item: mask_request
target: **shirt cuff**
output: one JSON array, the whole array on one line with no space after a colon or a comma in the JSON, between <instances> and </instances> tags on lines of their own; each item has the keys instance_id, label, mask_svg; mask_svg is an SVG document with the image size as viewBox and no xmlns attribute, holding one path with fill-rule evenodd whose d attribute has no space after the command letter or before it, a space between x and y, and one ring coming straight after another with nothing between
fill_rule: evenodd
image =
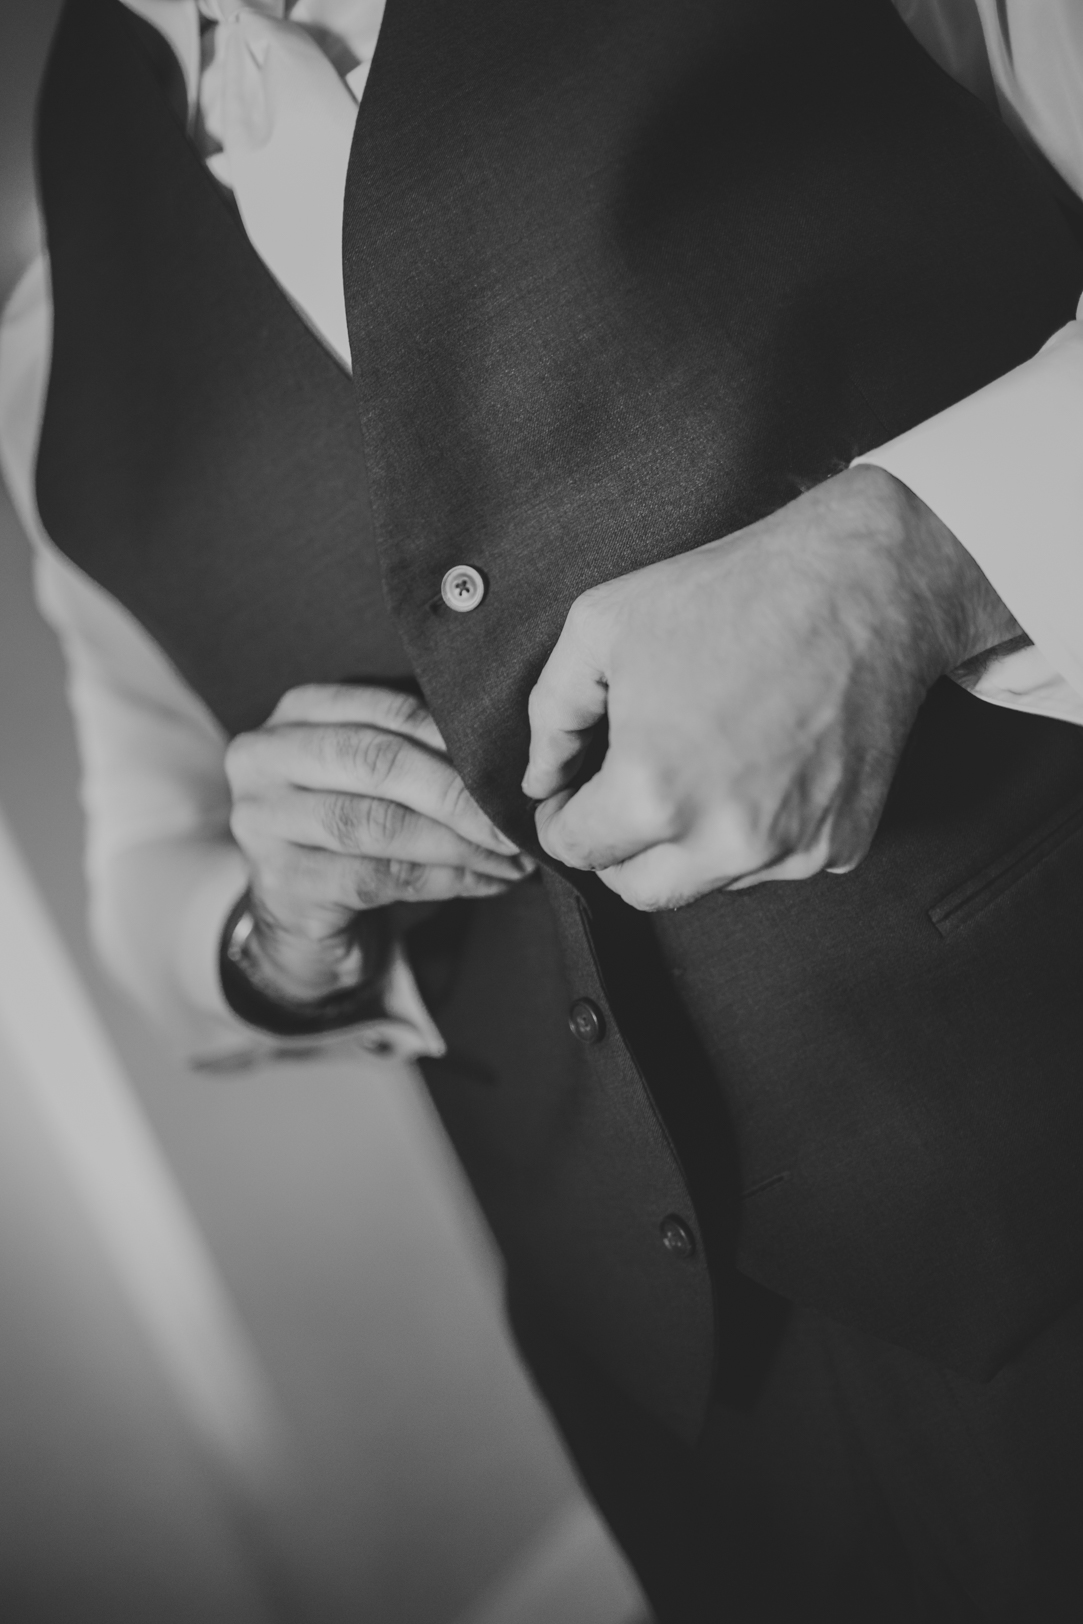
<instances>
[{"instance_id":1,"label":"shirt cuff","mask_svg":"<svg viewBox=\"0 0 1083 1624\"><path fill-rule=\"evenodd\" d=\"M180 960L190 968L184 991L194 1006L214 1018L202 1021L202 1042L188 1060L194 1070L209 1072L235 1072L278 1059L329 1058L359 1051L409 1061L446 1054L446 1045L422 998L397 926L379 984L372 989L363 1016L352 1024L340 1024L332 1030L285 1036L249 1020L226 1000L218 969L219 955L206 952L206 943L222 941L222 921L233 913L238 895L247 888L247 870L239 852L232 849L228 859L208 868L205 883L197 888L184 918Z\"/></svg>"},{"instance_id":2,"label":"shirt cuff","mask_svg":"<svg viewBox=\"0 0 1083 1624\"><path fill-rule=\"evenodd\" d=\"M1035 357L943 412L855 461L880 466L904 483L934 511L972 555L1035 646L992 660L971 691L990 702L1083 724L1083 321L1078 319L1057 332Z\"/></svg>"},{"instance_id":3,"label":"shirt cuff","mask_svg":"<svg viewBox=\"0 0 1083 1624\"><path fill-rule=\"evenodd\" d=\"M228 1038L191 1056L189 1063L193 1070L214 1073L238 1072L270 1061L336 1057L360 1052L407 1061L444 1056L447 1047L421 997L402 942L395 939L379 990L378 1009L356 1024L324 1032L285 1036L273 1034L244 1020L242 1016L230 1009L231 1032Z\"/></svg>"}]
</instances>

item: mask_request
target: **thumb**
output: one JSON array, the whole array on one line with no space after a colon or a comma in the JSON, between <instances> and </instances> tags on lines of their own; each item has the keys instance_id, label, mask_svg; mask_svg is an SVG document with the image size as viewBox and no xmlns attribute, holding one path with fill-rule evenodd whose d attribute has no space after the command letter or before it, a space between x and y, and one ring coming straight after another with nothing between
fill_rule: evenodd
<instances>
[{"instance_id":1,"label":"thumb","mask_svg":"<svg viewBox=\"0 0 1083 1624\"><path fill-rule=\"evenodd\" d=\"M562 631L532 691L528 705L531 733L529 760L521 788L530 799L541 801L557 793L570 782L588 746L592 729L606 714L608 688L604 645L608 642L600 616L592 606L593 593L586 593L573 604Z\"/></svg>"}]
</instances>

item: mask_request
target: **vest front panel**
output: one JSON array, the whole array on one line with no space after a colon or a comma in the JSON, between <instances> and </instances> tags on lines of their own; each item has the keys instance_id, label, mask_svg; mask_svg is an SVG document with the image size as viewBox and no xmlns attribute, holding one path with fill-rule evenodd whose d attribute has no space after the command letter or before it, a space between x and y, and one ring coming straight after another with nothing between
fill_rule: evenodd
<instances>
[{"instance_id":1,"label":"vest front panel","mask_svg":"<svg viewBox=\"0 0 1083 1624\"><path fill-rule=\"evenodd\" d=\"M524 844L533 841L532 810L518 790L528 746L527 696L576 596L584 589L747 524L879 443L1020 363L1073 314L1083 280L1080 250L1011 137L920 51L887 0L601 0L597 5L400 2L389 8L353 147L344 232L347 303L379 544L397 623L463 776L485 808ZM658 919L657 937L736 1127L746 1188L741 1257L763 1283L976 1374L986 1374L1078 1290L1083 1274L1083 1006L1075 987L1083 893L1080 841L1071 839L961 929L942 932L945 902L1067 817L1083 786L1079 733L1064 724L995 711L942 683L918 718L874 852L854 876L711 897ZM445 612L438 596L443 570L464 561L487 577L486 600L469 616ZM643 1068L661 1121L672 1122L679 1079L663 1061Z\"/></svg>"}]
</instances>

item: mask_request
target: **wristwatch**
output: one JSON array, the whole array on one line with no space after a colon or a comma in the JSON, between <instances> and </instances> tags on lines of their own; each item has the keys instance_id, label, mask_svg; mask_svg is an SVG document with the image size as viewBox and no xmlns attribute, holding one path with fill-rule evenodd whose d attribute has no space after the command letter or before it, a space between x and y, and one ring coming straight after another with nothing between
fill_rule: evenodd
<instances>
[{"instance_id":1,"label":"wristwatch","mask_svg":"<svg viewBox=\"0 0 1083 1624\"><path fill-rule=\"evenodd\" d=\"M231 1009L247 1023L278 1036L313 1036L387 1016L383 1003L383 985L393 945L390 918L386 910L374 909L358 915L355 927L361 978L355 983L308 1001L287 999L271 981L255 951L257 924L251 892L246 889L229 913L220 938L219 975L224 995Z\"/></svg>"}]
</instances>

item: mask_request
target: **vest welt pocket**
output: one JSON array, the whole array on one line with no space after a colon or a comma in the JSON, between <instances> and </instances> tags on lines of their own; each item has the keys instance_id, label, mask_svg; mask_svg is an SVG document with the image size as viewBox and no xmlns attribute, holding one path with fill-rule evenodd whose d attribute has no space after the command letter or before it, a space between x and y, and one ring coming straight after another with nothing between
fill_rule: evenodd
<instances>
[{"instance_id":1,"label":"vest welt pocket","mask_svg":"<svg viewBox=\"0 0 1083 1624\"><path fill-rule=\"evenodd\" d=\"M1013 847L929 909L929 918L943 937L949 937L979 916L986 908L1083 832L1083 793L1075 797Z\"/></svg>"},{"instance_id":2,"label":"vest welt pocket","mask_svg":"<svg viewBox=\"0 0 1083 1624\"><path fill-rule=\"evenodd\" d=\"M792 1173L788 1170L784 1170L760 1179L756 1181L741 1191L741 1200L750 1200L782 1185L790 1179Z\"/></svg>"}]
</instances>

